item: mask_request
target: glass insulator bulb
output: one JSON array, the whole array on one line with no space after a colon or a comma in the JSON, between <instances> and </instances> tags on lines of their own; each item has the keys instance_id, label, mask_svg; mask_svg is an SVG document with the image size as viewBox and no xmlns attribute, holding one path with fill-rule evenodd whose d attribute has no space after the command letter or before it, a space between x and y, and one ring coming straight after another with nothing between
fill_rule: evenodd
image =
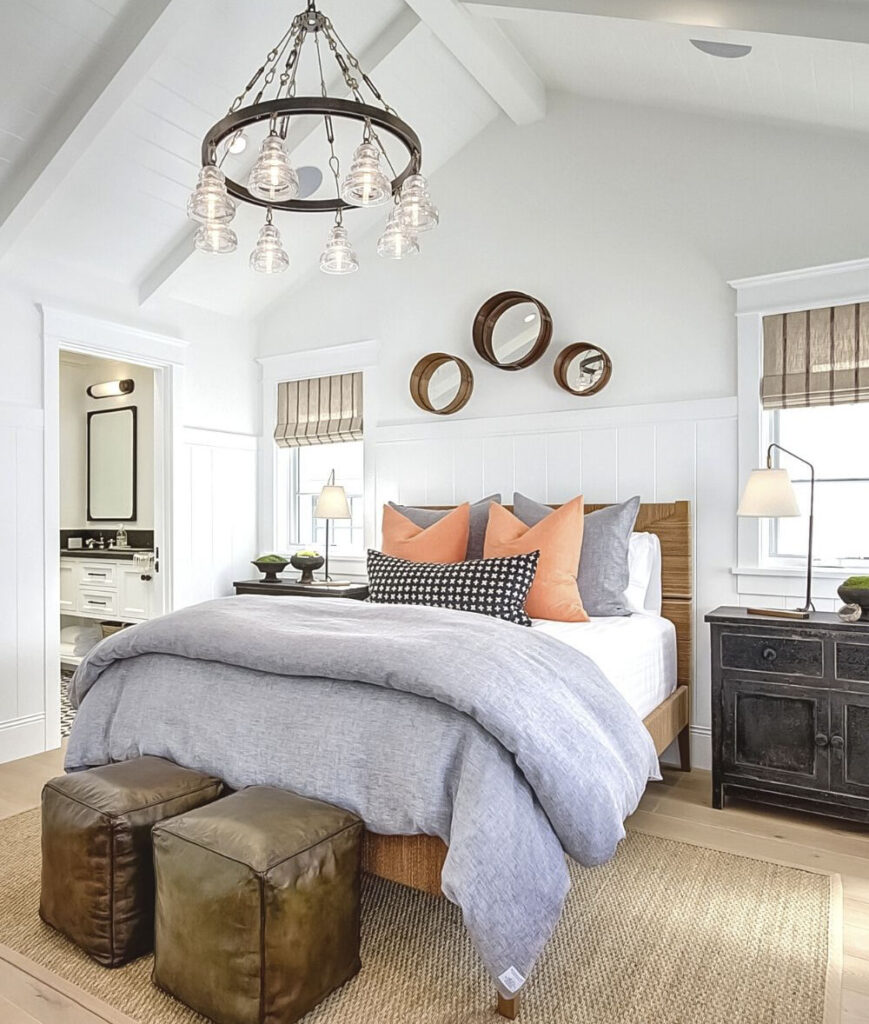
<instances>
[{"instance_id":1,"label":"glass insulator bulb","mask_svg":"<svg viewBox=\"0 0 869 1024\"><path fill-rule=\"evenodd\" d=\"M236 207L227 192L224 174L216 166L208 165L201 169L196 187L188 200L187 213L189 218L204 224L228 224L235 217Z\"/></svg>"},{"instance_id":2,"label":"glass insulator bulb","mask_svg":"<svg viewBox=\"0 0 869 1024\"><path fill-rule=\"evenodd\" d=\"M273 224L271 220L271 210L266 223L260 230L255 247L250 256L250 265L253 270L259 273L270 274L280 273L288 269L290 263L288 254L283 247L279 231Z\"/></svg>"},{"instance_id":3,"label":"glass insulator bulb","mask_svg":"<svg viewBox=\"0 0 869 1024\"><path fill-rule=\"evenodd\" d=\"M294 199L299 195L300 185L297 172L292 166L283 143L277 135L269 135L263 142L260 153L251 170L248 182L248 189L254 197L270 202L281 202Z\"/></svg>"},{"instance_id":4,"label":"glass insulator bulb","mask_svg":"<svg viewBox=\"0 0 869 1024\"><path fill-rule=\"evenodd\" d=\"M430 197L426 180L421 174L414 174L406 179L401 189L400 198L399 214L403 224L415 232L427 231L437 226L439 222L439 214Z\"/></svg>"},{"instance_id":5,"label":"glass insulator bulb","mask_svg":"<svg viewBox=\"0 0 869 1024\"><path fill-rule=\"evenodd\" d=\"M195 247L198 251L215 254L223 254L230 253L236 250L238 242L235 232L225 224L219 223L205 223L197 231L194 242Z\"/></svg>"},{"instance_id":6,"label":"glass insulator bulb","mask_svg":"<svg viewBox=\"0 0 869 1024\"><path fill-rule=\"evenodd\" d=\"M345 178L341 188L341 199L354 206L364 207L381 205L389 200L392 194L391 182L384 173L380 165L381 153L377 146L365 140L355 151L350 169Z\"/></svg>"},{"instance_id":7,"label":"glass insulator bulb","mask_svg":"<svg viewBox=\"0 0 869 1024\"><path fill-rule=\"evenodd\" d=\"M325 273L336 275L348 274L357 271L359 266L358 258L349 241L347 232L342 223L336 223L331 229L323 251L320 258L319 268Z\"/></svg>"},{"instance_id":8,"label":"glass insulator bulb","mask_svg":"<svg viewBox=\"0 0 869 1024\"><path fill-rule=\"evenodd\" d=\"M392 210L383 233L377 243L377 254L385 258L399 259L418 254L420 250L415 234L401 222L399 215L399 209L397 205Z\"/></svg>"}]
</instances>

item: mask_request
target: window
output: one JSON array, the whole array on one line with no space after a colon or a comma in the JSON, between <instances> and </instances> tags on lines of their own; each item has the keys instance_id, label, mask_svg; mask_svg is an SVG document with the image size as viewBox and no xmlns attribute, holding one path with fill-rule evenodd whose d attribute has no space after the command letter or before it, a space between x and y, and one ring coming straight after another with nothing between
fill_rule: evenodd
<instances>
[{"instance_id":1,"label":"window","mask_svg":"<svg viewBox=\"0 0 869 1024\"><path fill-rule=\"evenodd\" d=\"M815 465L814 559L819 563L833 566L869 560L869 446L865 442L869 427L869 402L776 409L765 412L768 439L790 449ZM807 553L809 494L809 471L802 463L774 450L775 464L788 470L804 516L769 520L768 552L773 559L805 558Z\"/></svg>"},{"instance_id":2,"label":"window","mask_svg":"<svg viewBox=\"0 0 869 1024\"><path fill-rule=\"evenodd\" d=\"M336 483L344 487L351 510L351 520L334 520L330 522L330 554L358 557L364 553L363 508L363 441L350 441L335 443L278 449L278 531L279 545L286 552L310 547L324 553L326 520L315 519L313 514L320 491L334 468Z\"/></svg>"}]
</instances>

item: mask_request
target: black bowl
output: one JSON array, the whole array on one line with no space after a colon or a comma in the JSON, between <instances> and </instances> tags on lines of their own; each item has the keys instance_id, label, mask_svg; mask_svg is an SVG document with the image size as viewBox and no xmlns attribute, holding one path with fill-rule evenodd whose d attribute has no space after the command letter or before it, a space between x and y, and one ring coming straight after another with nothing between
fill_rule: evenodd
<instances>
[{"instance_id":1,"label":"black bowl","mask_svg":"<svg viewBox=\"0 0 869 1024\"><path fill-rule=\"evenodd\" d=\"M303 556L295 553L291 558L291 565L302 572L299 583L313 583L313 572L323 566L325 561L323 556Z\"/></svg>"},{"instance_id":2,"label":"black bowl","mask_svg":"<svg viewBox=\"0 0 869 1024\"><path fill-rule=\"evenodd\" d=\"M284 571L289 563L288 561L271 561L267 562L255 561L251 562L260 572L264 574L264 582L278 582L278 574Z\"/></svg>"},{"instance_id":3,"label":"black bowl","mask_svg":"<svg viewBox=\"0 0 869 1024\"><path fill-rule=\"evenodd\" d=\"M851 587L843 584L838 587L838 593L842 601L847 604L858 604L862 609L863 614L860 621L865 621L869 620L869 588L855 587Z\"/></svg>"}]
</instances>

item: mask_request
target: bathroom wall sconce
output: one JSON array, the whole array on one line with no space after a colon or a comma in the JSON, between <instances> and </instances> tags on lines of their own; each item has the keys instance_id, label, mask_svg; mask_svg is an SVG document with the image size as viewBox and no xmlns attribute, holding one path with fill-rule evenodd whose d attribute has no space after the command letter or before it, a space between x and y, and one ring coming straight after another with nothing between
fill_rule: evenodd
<instances>
[{"instance_id":1,"label":"bathroom wall sconce","mask_svg":"<svg viewBox=\"0 0 869 1024\"><path fill-rule=\"evenodd\" d=\"M88 396L97 399L126 395L131 394L134 390L135 384L133 379L124 379L90 385L86 389Z\"/></svg>"}]
</instances>

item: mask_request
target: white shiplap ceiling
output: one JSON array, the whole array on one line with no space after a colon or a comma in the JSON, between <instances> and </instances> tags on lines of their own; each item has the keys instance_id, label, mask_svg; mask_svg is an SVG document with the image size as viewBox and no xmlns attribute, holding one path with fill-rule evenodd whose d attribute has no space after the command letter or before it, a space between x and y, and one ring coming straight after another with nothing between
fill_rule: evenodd
<instances>
[{"instance_id":1,"label":"white shiplap ceiling","mask_svg":"<svg viewBox=\"0 0 869 1024\"><path fill-rule=\"evenodd\" d=\"M15 267L77 268L97 279L116 281L148 303L165 296L228 314L254 316L314 268L330 221L325 216L281 216L278 222L293 263L290 272L277 278L260 278L245 266L262 216L244 207L233 224L241 242L234 256L217 258L194 253L184 207L197 174L201 139L288 24L302 0L8 0L0 5L0 256ZM322 0L326 11L396 109L420 132L426 173L437 170L503 111L518 122L544 116L546 87L580 95L858 132L869 131L869 1L827 0L788 4L775 0L707 0L683 4L664 0L470 0ZM346 218L361 260L373 260L374 228L384 219L384 211L357 211ZM691 37L752 44L753 52L743 60L721 61L693 49ZM293 129L295 163L324 165L322 137ZM92 97L96 119L74 109L82 97ZM235 159L241 177L248 155ZM345 139L345 162L354 140ZM322 191L334 187L327 174Z\"/></svg>"}]
</instances>

